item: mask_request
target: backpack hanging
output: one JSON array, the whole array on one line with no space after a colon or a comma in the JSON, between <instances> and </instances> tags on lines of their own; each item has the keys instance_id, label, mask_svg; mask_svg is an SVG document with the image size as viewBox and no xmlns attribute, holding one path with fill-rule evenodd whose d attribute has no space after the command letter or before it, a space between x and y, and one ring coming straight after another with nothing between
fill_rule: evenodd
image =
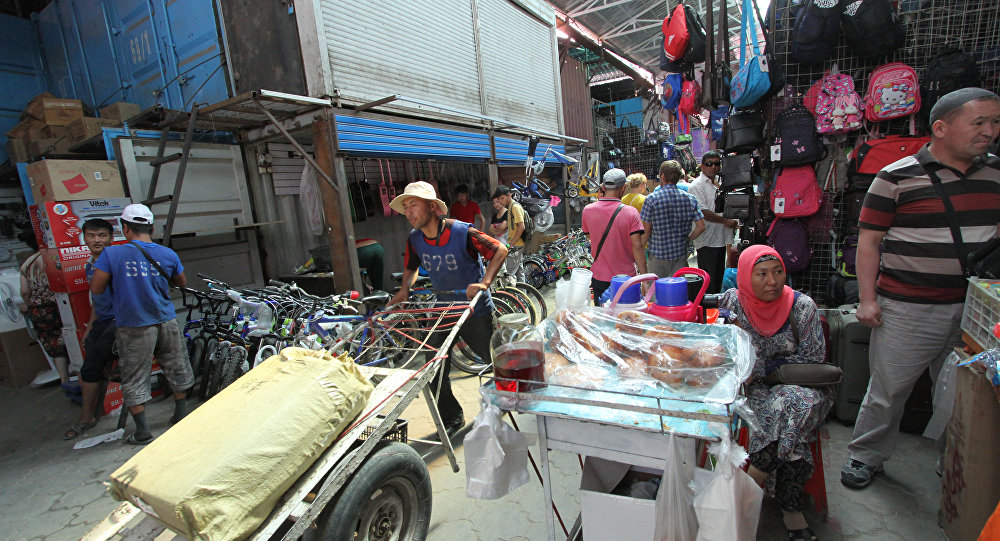
<instances>
[{"instance_id":1,"label":"backpack hanging","mask_svg":"<svg viewBox=\"0 0 1000 541\"><path fill-rule=\"evenodd\" d=\"M833 68L829 71L814 85L815 92L811 86L810 92L814 97L814 105L812 109L816 117L816 131L821 134L841 134L859 130L862 126L862 100L855 90L854 80L850 75L838 72L836 63Z\"/></svg>"},{"instance_id":2,"label":"backpack hanging","mask_svg":"<svg viewBox=\"0 0 1000 541\"><path fill-rule=\"evenodd\" d=\"M789 55L791 59L801 64L808 65L820 64L826 61L833 55L839 35L842 7L839 0L805 0L804 5L798 10L790 41Z\"/></svg>"},{"instance_id":3,"label":"backpack hanging","mask_svg":"<svg viewBox=\"0 0 1000 541\"><path fill-rule=\"evenodd\" d=\"M685 79L682 85L682 92L680 101L677 107L678 123L678 130L682 130L685 134L690 134L690 121L688 117L699 113L699 108L698 103L700 95L700 86L696 81Z\"/></svg>"},{"instance_id":4,"label":"backpack hanging","mask_svg":"<svg viewBox=\"0 0 1000 541\"><path fill-rule=\"evenodd\" d=\"M812 114L803 106L796 104L781 113L775 121L775 139L774 144L780 145L780 162L783 167L798 165L809 164L819 160L825 155L825 150L816 132L816 121Z\"/></svg>"},{"instance_id":5,"label":"backpack hanging","mask_svg":"<svg viewBox=\"0 0 1000 541\"><path fill-rule=\"evenodd\" d=\"M914 115L921 107L920 91L917 76L912 67L900 62L894 62L879 66L870 74L868 89L864 99L865 111L865 118L871 122L876 122ZM914 130L911 124L911 135Z\"/></svg>"},{"instance_id":6,"label":"backpack hanging","mask_svg":"<svg viewBox=\"0 0 1000 541\"><path fill-rule=\"evenodd\" d=\"M661 101L663 109L669 111L676 111L682 96L682 92L683 78L681 74L677 73L668 73L665 77L662 83L663 91Z\"/></svg>"},{"instance_id":7,"label":"backpack hanging","mask_svg":"<svg viewBox=\"0 0 1000 541\"><path fill-rule=\"evenodd\" d=\"M841 15L841 27L848 45L858 57L869 60L876 60L888 57L905 43L906 30L890 0L848 0Z\"/></svg>"},{"instance_id":8,"label":"backpack hanging","mask_svg":"<svg viewBox=\"0 0 1000 541\"><path fill-rule=\"evenodd\" d=\"M730 102L733 106L739 108L747 107L755 104L770 90L770 82L768 73L769 67L766 57L761 54L757 37L756 21L752 13L751 0L743 0L743 11L741 19L740 60L739 68L731 82ZM748 33L752 39L753 51L753 58L746 60L747 39Z\"/></svg>"},{"instance_id":9,"label":"backpack hanging","mask_svg":"<svg viewBox=\"0 0 1000 541\"><path fill-rule=\"evenodd\" d=\"M781 257L788 273L800 272L808 268L812 253L809 243L807 228L798 219L775 219L768 230L767 235L767 244L773 247Z\"/></svg>"},{"instance_id":10,"label":"backpack hanging","mask_svg":"<svg viewBox=\"0 0 1000 541\"><path fill-rule=\"evenodd\" d=\"M698 64L706 61L706 46L707 36L705 28L700 16L691 5L682 4L684 9L684 18L687 30L688 40L682 59L693 64Z\"/></svg>"},{"instance_id":11,"label":"backpack hanging","mask_svg":"<svg viewBox=\"0 0 1000 541\"><path fill-rule=\"evenodd\" d=\"M978 87L982 85L979 66L973 57L956 48L948 48L930 60L927 65L920 80L920 92L922 101L932 105L944 95L953 91L969 87ZM929 107L921 111L921 115L925 120L929 120Z\"/></svg>"},{"instance_id":12,"label":"backpack hanging","mask_svg":"<svg viewBox=\"0 0 1000 541\"><path fill-rule=\"evenodd\" d=\"M812 165L804 165L791 167L781 167L775 174L775 181L770 193L770 201L772 210L778 218L791 218L811 216L819 210L822 204L823 195L818 185L815 171Z\"/></svg>"},{"instance_id":13,"label":"backpack hanging","mask_svg":"<svg viewBox=\"0 0 1000 541\"><path fill-rule=\"evenodd\" d=\"M915 155L931 138L924 136L905 136L896 135L867 141L858 145L850 155L847 172L848 176L849 189L867 191L878 172L888 165L906 157Z\"/></svg>"},{"instance_id":14,"label":"backpack hanging","mask_svg":"<svg viewBox=\"0 0 1000 541\"><path fill-rule=\"evenodd\" d=\"M674 61L682 60L686 52L690 39L686 17L686 12L684 4L678 4L671 12L669 16L664 20L661 27L664 38L664 43L663 47L667 60Z\"/></svg>"},{"instance_id":15,"label":"backpack hanging","mask_svg":"<svg viewBox=\"0 0 1000 541\"><path fill-rule=\"evenodd\" d=\"M723 130L724 122L728 116L729 112L729 107L722 105L712 110L709 117L711 130L711 141L721 142L723 139Z\"/></svg>"}]
</instances>

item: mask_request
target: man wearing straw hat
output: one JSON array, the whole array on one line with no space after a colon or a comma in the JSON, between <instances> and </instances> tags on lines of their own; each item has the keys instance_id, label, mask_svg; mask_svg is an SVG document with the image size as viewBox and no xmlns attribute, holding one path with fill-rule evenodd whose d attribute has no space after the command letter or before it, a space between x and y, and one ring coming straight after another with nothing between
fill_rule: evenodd
<instances>
[{"instance_id":1,"label":"man wearing straw hat","mask_svg":"<svg viewBox=\"0 0 1000 541\"><path fill-rule=\"evenodd\" d=\"M422 266L428 273L435 290L465 290L464 297L469 300L482 293L471 314L459 331L459 335L484 362L491 363L490 342L493 332L493 306L489 291L489 287L507 256L508 250L502 243L478 230L470 224L453 219L441 219L448 211L444 202L437 197L434 189L429 183L418 181L406 185L404 192L390 203L391 208L404 215L413 228L408 237L401 288L390 301L390 306L406 300L418 270ZM436 388L441 377L438 406L447 433L452 436L465 425L463 410L452 392L449 375L451 365L445 352L443 368L432 384ZM427 343L433 347L440 346L445 334L437 333ZM456 295L438 294L438 299L444 301L461 299ZM488 267L484 269L483 260L489 261Z\"/></svg>"}]
</instances>

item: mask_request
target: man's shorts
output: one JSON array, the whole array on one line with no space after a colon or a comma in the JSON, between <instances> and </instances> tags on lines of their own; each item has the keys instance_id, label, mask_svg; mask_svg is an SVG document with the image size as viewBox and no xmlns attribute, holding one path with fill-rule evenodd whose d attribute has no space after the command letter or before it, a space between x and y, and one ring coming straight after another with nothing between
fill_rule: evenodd
<instances>
[{"instance_id":1,"label":"man's shorts","mask_svg":"<svg viewBox=\"0 0 1000 541\"><path fill-rule=\"evenodd\" d=\"M82 380L89 383L96 383L102 381L105 377L105 368L112 363L115 357L116 328L114 319L94 321L84 342L85 356L80 373Z\"/></svg>"},{"instance_id":2,"label":"man's shorts","mask_svg":"<svg viewBox=\"0 0 1000 541\"><path fill-rule=\"evenodd\" d=\"M184 342L184 338L175 319L160 324L144 327L118 327L116 333L125 406L130 407L143 404L151 399L149 378L154 355L174 393L189 390L194 385L194 378Z\"/></svg>"}]
</instances>

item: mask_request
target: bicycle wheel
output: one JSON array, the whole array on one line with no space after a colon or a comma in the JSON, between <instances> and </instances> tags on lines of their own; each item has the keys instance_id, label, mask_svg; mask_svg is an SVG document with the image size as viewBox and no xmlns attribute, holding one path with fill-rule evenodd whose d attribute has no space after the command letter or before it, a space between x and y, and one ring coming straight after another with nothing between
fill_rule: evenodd
<instances>
[{"instance_id":1,"label":"bicycle wheel","mask_svg":"<svg viewBox=\"0 0 1000 541\"><path fill-rule=\"evenodd\" d=\"M204 351L202 358L203 362L201 368L201 382L199 388L199 398L204 401L208 396L208 389L215 360L215 353L218 349L219 345L219 341L214 339L207 339Z\"/></svg>"},{"instance_id":2,"label":"bicycle wheel","mask_svg":"<svg viewBox=\"0 0 1000 541\"><path fill-rule=\"evenodd\" d=\"M191 340L189 351L189 363L190 361L194 380L198 378L203 367L203 360L205 348L205 343L206 339L202 336L198 336Z\"/></svg>"},{"instance_id":3,"label":"bicycle wheel","mask_svg":"<svg viewBox=\"0 0 1000 541\"><path fill-rule=\"evenodd\" d=\"M545 271L541 264L535 261L524 261L525 273L528 283L537 288L545 285L546 283Z\"/></svg>"},{"instance_id":4,"label":"bicycle wheel","mask_svg":"<svg viewBox=\"0 0 1000 541\"><path fill-rule=\"evenodd\" d=\"M361 354L356 361L360 364L369 364L394 368L403 368L412 369L423 363L422 356L413 354L417 347L426 337L427 331L422 329L416 313L392 313L386 315L376 322L371 323Z\"/></svg>"},{"instance_id":5,"label":"bicycle wheel","mask_svg":"<svg viewBox=\"0 0 1000 541\"><path fill-rule=\"evenodd\" d=\"M535 324L536 324L545 319L548 314L547 304L543 296L537 288L525 282L518 282L516 286L518 290L527 296L535 305L536 314L538 314L538 319Z\"/></svg>"},{"instance_id":6,"label":"bicycle wheel","mask_svg":"<svg viewBox=\"0 0 1000 541\"><path fill-rule=\"evenodd\" d=\"M517 300L518 304L524 308L524 312L529 315L529 321L533 324L540 322L540 313L531 298L525 293L515 287L506 287L501 289L504 293L508 293L514 296Z\"/></svg>"},{"instance_id":7,"label":"bicycle wheel","mask_svg":"<svg viewBox=\"0 0 1000 541\"><path fill-rule=\"evenodd\" d=\"M478 374L490 365L484 362L472 349L465 341L458 337L452 349L449 359L453 366L464 372L472 374Z\"/></svg>"},{"instance_id":8,"label":"bicycle wheel","mask_svg":"<svg viewBox=\"0 0 1000 541\"><path fill-rule=\"evenodd\" d=\"M507 288L490 292L494 298L499 298L510 306L515 312L524 313L529 315L529 321L534 321L535 315L533 306L529 299L523 297Z\"/></svg>"}]
</instances>

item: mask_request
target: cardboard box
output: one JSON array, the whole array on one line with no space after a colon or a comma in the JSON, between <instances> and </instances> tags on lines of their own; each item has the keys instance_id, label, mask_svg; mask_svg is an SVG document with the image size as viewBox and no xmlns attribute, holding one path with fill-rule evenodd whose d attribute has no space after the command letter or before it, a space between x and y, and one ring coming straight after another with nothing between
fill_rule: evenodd
<instances>
[{"instance_id":1,"label":"cardboard box","mask_svg":"<svg viewBox=\"0 0 1000 541\"><path fill-rule=\"evenodd\" d=\"M103 403L104 415L117 415L123 405L123 395L121 384L117 382L110 382L107 387ZM159 385L160 382L165 383L165 379L162 375L162 370L154 360L151 370L151 396L154 398L170 393L169 385Z\"/></svg>"},{"instance_id":2,"label":"cardboard box","mask_svg":"<svg viewBox=\"0 0 1000 541\"><path fill-rule=\"evenodd\" d=\"M0 385L11 387L22 387L32 382L39 372L49 370L50 368L41 346L29 336L25 328L12 331L0 333Z\"/></svg>"},{"instance_id":3,"label":"cardboard box","mask_svg":"<svg viewBox=\"0 0 1000 541\"><path fill-rule=\"evenodd\" d=\"M74 246L63 248L42 248L41 252L50 289L58 294L85 292L89 291L89 284L86 277L85 266L91 255L89 249L85 246Z\"/></svg>"},{"instance_id":4,"label":"cardboard box","mask_svg":"<svg viewBox=\"0 0 1000 541\"><path fill-rule=\"evenodd\" d=\"M44 124L41 130L41 137L48 139L57 139L67 137L69 133L69 126L63 126Z\"/></svg>"},{"instance_id":5,"label":"cardboard box","mask_svg":"<svg viewBox=\"0 0 1000 541\"><path fill-rule=\"evenodd\" d=\"M75 333L78 330L84 330L90 318L92 308L90 300L90 292L85 290L71 293L56 292L54 294L61 318L63 323L64 339L68 337L65 331L71 331ZM81 345L77 344L77 349L81 349Z\"/></svg>"},{"instance_id":6,"label":"cardboard box","mask_svg":"<svg viewBox=\"0 0 1000 541\"><path fill-rule=\"evenodd\" d=\"M126 206L132 203L129 198L113 198L111 199L94 199L83 201L69 201L65 202L45 201L38 205L39 226L43 242L40 246L48 248L58 248L85 245L81 227L88 219L95 218L107 220L113 229L112 243L120 243L125 241L118 219Z\"/></svg>"},{"instance_id":7,"label":"cardboard box","mask_svg":"<svg viewBox=\"0 0 1000 541\"><path fill-rule=\"evenodd\" d=\"M38 157L47 154L68 154L72 141L64 137L62 138L55 138L31 139L28 145L28 152L31 157Z\"/></svg>"},{"instance_id":8,"label":"cardboard box","mask_svg":"<svg viewBox=\"0 0 1000 541\"><path fill-rule=\"evenodd\" d=\"M141 110L138 104L123 102L117 102L100 109L100 117L104 119L115 120L122 122L138 114Z\"/></svg>"},{"instance_id":9,"label":"cardboard box","mask_svg":"<svg viewBox=\"0 0 1000 541\"><path fill-rule=\"evenodd\" d=\"M20 163L27 162L29 157L27 147L23 139L19 138L9 138L6 144L6 149L9 157L12 163Z\"/></svg>"},{"instance_id":10,"label":"cardboard box","mask_svg":"<svg viewBox=\"0 0 1000 541\"><path fill-rule=\"evenodd\" d=\"M36 242L39 248L46 248L47 246L41 227L41 218L39 206L38 204L28 206L29 217Z\"/></svg>"},{"instance_id":11,"label":"cardboard box","mask_svg":"<svg viewBox=\"0 0 1000 541\"><path fill-rule=\"evenodd\" d=\"M68 357L71 371L79 372L83 365L84 357L82 343L82 331L63 325L62 334Z\"/></svg>"},{"instance_id":12,"label":"cardboard box","mask_svg":"<svg viewBox=\"0 0 1000 541\"><path fill-rule=\"evenodd\" d=\"M958 367L955 403L951 419L946 432L946 447L943 466L941 505L939 523L947 537L953 541L977 539L984 525L1000 500L1000 461L990 459L1000 447L1000 406L991 384L979 369L970 367Z\"/></svg>"},{"instance_id":13,"label":"cardboard box","mask_svg":"<svg viewBox=\"0 0 1000 541\"><path fill-rule=\"evenodd\" d=\"M69 138L74 144L83 141L101 133L103 127L113 127L121 124L117 120L85 117L76 120L69 124L66 128Z\"/></svg>"},{"instance_id":14,"label":"cardboard box","mask_svg":"<svg viewBox=\"0 0 1000 541\"><path fill-rule=\"evenodd\" d=\"M121 175L116 162L96 160L45 160L28 165L27 172L35 202L50 201L70 201L94 199L121 198L125 196Z\"/></svg>"},{"instance_id":15,"label":"cardboard box","mask_svg":"<svg viewBox=\"0 0 1000 541\"><path fill-rule=\"evenodd\" d=\"M32 136L39 137L45 125L45 123L33 118L28 118L21 121L5 134L10 138L26 138Z\"/></svg>"},{"instance_id":16,"label":"cardboard box","mask_svg":"<svg viewBox=\"0 0 1000 541\"><path fill-rule=\"evenodd\" d=\"M629 465L593 457L586 457L581 483L581 508L584 541L602 541L612 539L650 540L654 538L656 517L655 508L655 501L610 494L630 469Z\"/></svg>"},{"instance_id":17,"label":"cardboard box","mask_svg":"<svg viewBox=\"0 0 1000 541\"><path fill-rule=\"evenodd\" d=\"M21 118L31 117L51 125L65 126L75 120L84 116L81 100L57 98L46 92L32 99L22 113Z\"/></svg>"}]
</instances>

